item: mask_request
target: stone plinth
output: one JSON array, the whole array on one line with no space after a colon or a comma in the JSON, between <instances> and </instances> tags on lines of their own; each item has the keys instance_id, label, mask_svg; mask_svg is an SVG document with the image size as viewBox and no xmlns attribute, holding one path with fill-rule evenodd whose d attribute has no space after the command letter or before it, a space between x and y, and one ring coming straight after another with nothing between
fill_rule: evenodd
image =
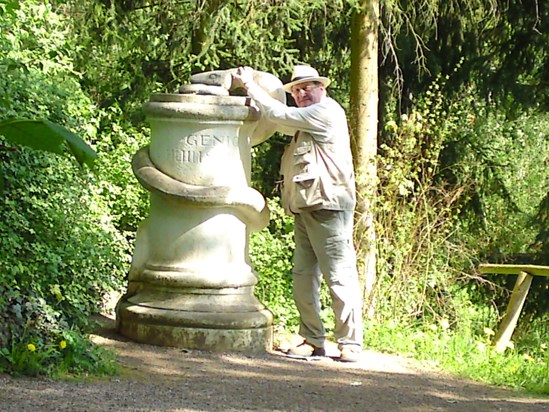
<instances>
[{"instance_id":1,"label":"stone plinth","mask_svg":"<svg viewBox=\"0 0 549 412\"><path fill-rule=\"evenodd\" d=\"M150 214L138 229L127 292L117 304L117 323L120 333L136 341L158 345L217 351L262 352L272 347L272 315L253 295L257 277L250 264L248 253L248 238L250 231L261 230L268 223L269 211L261 194L249 187L251 152L255 132L261 129L260 113L250 105L249 98L237 96L208 96L177 94L154 94L144 108L151 130L151 144L137 152L132 162L133 171L141 184L151 193Z\"/></svg>"}]
</instances>

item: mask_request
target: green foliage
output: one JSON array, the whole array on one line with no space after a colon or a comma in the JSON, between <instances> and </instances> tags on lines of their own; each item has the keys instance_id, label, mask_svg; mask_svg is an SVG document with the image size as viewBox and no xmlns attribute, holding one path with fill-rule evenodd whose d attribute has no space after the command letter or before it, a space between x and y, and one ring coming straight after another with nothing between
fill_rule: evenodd
<instances>
[{"instance_id":1,"label":"green foliage","mask_svg":"<svg viewBox=\"0 0 549 412\"><path fill-rule=\"evenodd\" d=\"M470 128L460 128L458 133L453 134L441 156L441 163L446 165L446 170L441 175L457 187L463 187L466 201L461 204L452 243L457 244L471 256L471 265L476 265L476 261L500 263L548 263L540 251L544 248L540 230L543 226L538 211L542 209L543 199L549 188L549 178L546 165L549 160L549 137L547 131L549 118L547 114L525 111L517 118L506 118L490 104L469 110ZM472 296L482 302L486 299L492 300L503 311L514 282L514 277L488 276ZM547 310L547 279L540 278L534 280L524 312L537 317ZM458 261L453 264L460 265L468 272L467 265Z\"/></svg>"},{"instance_id":2,"label":"green foliage","mask_svg":"<svg viewBox=\"0 0 549 412\"><path fill-rule=\"evenodd\" d=\"M549 10L540 0L510 3L504 0L470 0L466 2L455 0L442 2L418 0L392 0L381 2L381 38L383 58L380 70L381 76L388 80L389 92L399 91L402 107L405 111L413 101L408 98L423 93L435 77L452 72L457 65L463 63L451 82L446 85L446 93L448 97L472 82L476 83L479 99L497 101L501 108L514 109L521 107L548 107L548 97L545 81L548 71L546 44L548 40L546 27Z\"/></svg>"},{"instance_id":3,"label":"green foliage","mask_svg":"<svg viewBox=\"0 0 549 412\"><path fill-rule=\"evenodd\" d=\"M534 225L538 230L538 234L536 238L536 243L534 246L538 256L538 261L540 264L549 265L549 189L546 195L539 205L534 219L533 220Z\"/></svg>"},{"instance_id":4,"label":"green foliage","mask_svg":"<svg viewBox=\"0 0 549 412\"><path fill-rule=\"evenodd\" d=\"M118 372L114 356L100 347L93 344L79 332L66 330L58 336L53 337L52 341L36 343L33 339L26 339L24 335L19 342L12 342L11 348L3 347L0 351L0 370L6 369L2 365L8 365L8 369L24 375L33 375L45 374L62 377L70 375L81 375L85 374L102 375L112 375Z\"/></svg>"},{"instance_id":5,"label":"green foliage","mask_svg":"<svg viewBox=\"0 0 549 412\"><path fill-rule=\"evenodd\" d=\"M102 299L106 292L119 287L124 275L124 267L128 262L127 245L108 220L108 211L100 198L89 189L91 183L88 177L77 174L68 162L63 163L36 152L22 152L5 165L6 189L0 201L3 218L0 223L0 275L1 285L0 311L2 319L0 330L0 348L18 347L20 339L24 336L42 347L68 328L84 331L89 330L88 316L99 311ZM2 368L18 367L17 363Z\"/></svg>"},{"instance_id":6,"label":"green foliage","mask_svg":"<svg viewBox=\"0 0 549 412\"><path fill-rule=\"evenodd\" d=\"M277 133L264 142L252 148L252 181L256 189L265 196L270 198L280 196L279 182L281 177L280 172L280 162L285 146L289 140L289 136L283 136Z\"/></svg>"},{"instance_id":7,"label":"green foliage","mask_svg":"<svg viewBox=\"0 0 549 412\"><path fill-rule=\"evenodd\" d=\"M65 128L61 126L44 119L38 120L17 119L15 120L0 121L0 133L10 142L27 146L35 149L62 154L67 150L73 155L80 165L86 164L91 167L96 158L95 152L77 135Z\"/></svg>"},{"instance_id":8,"label":"green foliage","mask_svg":"<svg viewBox=\"0 0 549 412\"><path fill-rule=\"evenodd\" d=\"M502 259L531 252L531 248L536 234L530 223L549 186L549 177L546 171L546 164L549 159L549 137L547 131L549 118L543 114L526 112L516 119L509 119L488 106L479 108L469 115L473 126L468 129L461 129L449 142L441 160L450 167L444 173L446 179L457 184L468 188L470 200L463 212L459 223L464 227L471 225L476 229L482 228L491 235L485 241L490 243L483 254L490 259ZM478 244L478 238L473 241Z\"/></svg>"},{"instance_id":9,"label":"green foliage","mask_svg":"<svg viewBox=\"0 0 549 412\"><path fill-rule=\"evenodd\" d=\"M441 76L451 74L450 81L438 84L444 98L435 110L434 124L447 135L440 136L441 150L433 159L436 169L432 182L415 183L417 158L408 149L407 142L416 146L417 140L402 136L395 138L385 131L379 141L390 147L392 152L381 146L380 189L381 211L377 225L380 234L380 288L380 306L385 303L384 297L392 296L391 306L395 316L411 312L412 317L447 311L456 303L452 293L460 291L457 313L462 303L495 304L502 312L512 280L502 277L474 278L478 261L542 263L547 260L546 212L548 203L540 201L548 193L547 156L547 90L543 85L547 70L546 32L539 31L549 10L534 0L529 8L521 4L477 0L470 2L449 1L444 3L391 0L381 3L381 51L380 84L384 126L401 135L403 125L397 120L403 112L415 125L419 106L424 104ZM536 279L526 304L526 313L538 316L547 306L547 279ZM389 195L410 190L415 194L422 185L424 197L399 197L394 210ZM401 299L412 288L415 305ZM437 220L443 225L441 232L429 230ZM444 197L451 201L445 213ZM402 200L411 200L410 206L400 204ZM409 165L402 165L410 156L412 160ZM419 141L430 137L419 134ZM402 160L397 152L403 148ZM402 286L410 278L411 284Z\"/></svg>"},{"instance_id":10,"label":"green foliage","mask_svg":"<svg viewBox=\"0 0 549 412\"><path fill-rule=\"evenodd\" d=\"M489 326L482 326L480 313L475 313L469 320L477 325L476 329L463 328L461 324L450 322L446 317L437 322L398 322L390 320L383 322L368 321L365 326L365 344L373 349L403 354L425 362L430 366L440 368L465 377L492 384L527 390L531 392L549 394L549 371L546 366L549 359L549 348L546 341L546 319L536 324L531 328L539 334L531 333L528 345L524 342L510 343L505 353L498 353L493 345L494 330Z\"/></svg>"},{"instance_id":11,"label":"green foliage","mask_svg":"<svg viewBox=\"0 0 549 412\"><path fill-rule=\"evenodd\" d=\"M292 296L292 279L291 275L292 261L292 254L294 246L293 235L293 219L285 214L280 205L278 198L268 199L268 204L271 211L271 219L268 227L259 232L252 233L250 240L250 251L251 263L259 277L255 290L255 294L261 302L267 306L274 316L277 327L281 329L294 328L298 325L298 314Z\"/></svg>"},{"instance_id":12,"label":"green foliage","mask_svg":"<svg viewBox=\"0 0 549 412\"><path fill-rule=\"evenodd\" d=\"M139 107L153 91L173 92L195 72L246 65L271 72L281 77L288 77L294 63L306 61L314 65L323 73L333 77L335 89L343 86L337 77L338 65L334 65L334 55L338 55L337 61L348 66L349 53L346 38L347 28L330 39L329 30L341 30L342 17L350 12L348 2L301 1L267 2L260 0L247 0L183 2L168 0L153 3L141 1L125 2L92 0L87 2L68 1L59 6L60 12L71 17L71 29L79 44L75 52L75 65L82 74L81 83L100 107L107 107L115 103L138 120L142 120Z\"/></svg>"},{"instance_id":13,"label":"green foliage","mask_svg":"<svg viewBox=\"0 0 549 412\"><path fill-rule=\"evenodd\" d=\"M46 119L84 137L98 154L95 176L77 173L67 160L23 149L0 153L4 194L0 199L0 323L1 369L39 373L57 370L86 371L100 365L94 346L86 346L87 315L97 310L103 292L121 285L132 239L148 208L148 195L135 180L130 164L133 154L149 140L141 106L153 91L172 92L194 72L248 65L287 78L294 63L306 62L334 80L329 92L346 105L349 73L349 19L356 1L236 1L76 1L0 0L0 120L27 118ZM380 121L379 191L375 221L378 237L377 321L393 320L398 325L418 322L441 325L451 318L447 341L456 357L473 341L483 338L481 324L496 325L508 286L502 278L477 278L475 268L479 261L515 261L530 259L547 264L548 249L547 114L537 111L508 114L501 109L531 100L533 108L545 107L547 92L541 85L547 79L545 8L508 5L513 12L498 14L489 1L431 3L393 0L381 3L382 36L380 81L384 114ZM272 221L269 227L251 236L251 261L260 278L255 293L274 313L279 328L295 328L299 322L291 293L292 222L271 198ZM278 136L253 149L253 185L269 198L275 195L282 138ZM536 323L547 306L547 282L533 286L525 310ZM424 326L414 343L425 352L443 348L427 345L443 338ZM379 329L371 338L405 353L413 351ZM521 330L534 341L515 341L522 352L539 342L523 320ZM330 327L329 293L322 289L323 317ZM547 360L546 354L528 349L529 356ZM63 339L73 352L58 350ZM499 358L485 358L505 369ZM75 333L72 347L68 333ZM482 357L470 357L482 365Z\"/></svg>"},{"instance_id":14,"label":"green foliage","mask_svg":"<svg viewBox=\"0 0 549 412\"><path fill-rule=\"evenodd\" d=\"M106 202L115 227L128 239L133 239L139 223L147 216L149 204L149 193L137 181L132 171L131 162L134 154L149 142L149 130L142 126L134 126L126 118L120 108L115 105L100 111L98 115L98 127L97 134L100 138L95 146L99 156L95 169L97 174L101 178L97 183L97 192Z\"/></svg>"},{"instance_id":15,"label":"green foliage","mask_svg":"<svg viewBox=\"0 0 549 412\"><path fill-rule=\"evenodd\" d=\"M439 84L434 84L432 89L411 113L396 121L387 121L380 149L378 164L379 189L376 209L376 227L378 239L378 276L377 299L380 317L407 318L434 316L438 313L452 310L452 297L448 289L453 287L456 277L448 264L454 251L450 238L460 205L463 188L457 187L453 188L437 181L440 154L449 135L455 129L452 121L459 121L459 117L450 116L443 111Z\"/></svg>"},{"instance_id":16,"label":"green foliage","mask_svg":"<svg viewBox=\"0 0 549 412\"><path fill-rule=\"evenodd\" d=\"M381 139L378 174L380 181L377 202L376 225L378 236L378 284L376 288L379 318L438 318L451 314L454 320L464 316L472 302L484 305L491 301L502 308L507 301L505 278L475 278L476 266L481 261L524 260L527 254L533 254L537 231L530 223L549 185L545 164L548 160L546 116L538 113L526 113L518 119L508 119L490 105L480 105L474 101L475 91L470 88L463 90L459 101L449 103L441 92L447 79L439 79L419 98L408 114L399 119L387 122ZM543 306L543 295L534 292L531 298Z\"/></svg>"},{"instance_id":17,"label":"green foliage","mask_svg":"<svg viewBox=\"0 0 549 412\"><path fill-rule=\"evenodd\" d=\"M4 177L4 188L0 200L0 348L0 370L15 373L51 373L64 370L74 374L108 367L107 359L99 356L100 351L85 338L91 327L88 318L90 314L98 312L105 292L119 287L128 261L128 244L111 223L111 217L105 203L95 190L98 177L78 170L65 158L20 147L2 154L0 166ZM0 119L17 118L48 118L38 126L50 130L54 122L69 130L74 130L89 139L93 138L93 107L79 86L76 74L67 55L66 25L45 4L30 1L20 4L13 14L0 14L0 96ZM68 350L59 351L60 341L66 341ZM69 132L62 129L61 133L66 137ZM3 138L0 145L8 145ZM58 132L60 126L53 125Z\"/></svg>"}]
</instances>

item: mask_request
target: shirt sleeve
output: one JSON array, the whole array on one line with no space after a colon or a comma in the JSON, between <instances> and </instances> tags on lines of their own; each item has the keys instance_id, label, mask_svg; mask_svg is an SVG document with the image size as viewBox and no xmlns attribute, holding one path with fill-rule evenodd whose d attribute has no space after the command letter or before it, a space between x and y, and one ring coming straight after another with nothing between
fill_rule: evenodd
<instances>
[{"instance_id":1,"label":"shirt sleeve","mask_svg":"<svg viewBox=\"0 0 549 412\"><path fill-rule=\"evenodd\" d=\"M329 109L323 102L302 108L294 107L290 107L283 103L273 98L259 86L254 83L247 84L248 94L252 97L259 107L263 116L265 116L277 125L277 130L288 135L294 135L296 131L301 131L309 133L317 140L326 140L328 131L330 125L328 113Z\"/></svg>"}]
</instances>

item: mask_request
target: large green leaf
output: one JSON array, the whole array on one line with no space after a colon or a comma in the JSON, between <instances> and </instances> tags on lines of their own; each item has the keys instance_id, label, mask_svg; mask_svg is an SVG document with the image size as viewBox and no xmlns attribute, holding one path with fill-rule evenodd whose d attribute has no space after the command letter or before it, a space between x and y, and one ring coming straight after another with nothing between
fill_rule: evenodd
<instances>
[{"instance_id":1,"label":"large green leaf","mask_svg":"<svg viewBox=\"0 0 549 412\"><path fill-rule=\"evenodd\" d=\"M23 119L0 121L0 134L13 143L27 146L39 150L62 154L68 150L74 157L80 165L85 165L92 166L97 156L94 150L76 134L57 124L44 119L35 120Z\"/></svg>"}]
</instances>

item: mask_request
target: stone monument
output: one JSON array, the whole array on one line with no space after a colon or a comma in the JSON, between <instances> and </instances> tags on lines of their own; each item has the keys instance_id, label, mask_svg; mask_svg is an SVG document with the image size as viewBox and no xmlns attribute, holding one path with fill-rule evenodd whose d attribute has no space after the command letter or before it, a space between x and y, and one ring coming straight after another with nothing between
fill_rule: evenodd
<instances>
[{"instance_id":1,"label":"stone monument","mask_svg":"<svg viewBox=\"0 0 549 412\"><path fill-rule=\"evenodd\" d=\"M272 348L272 315L252 294L258 278L250 264L248 252L249 233L266 227L269 219L269 211L262 195L249 186L251 170L251 147L267 139L274 131L274 125L265 120L248 96L231 95L231 70L200 73L191 77L191 82L172 94L154 94L143 107L151 128L151 144L139 150L132 160L133 171L139 181L150 193L150 212L138 229L126 293L117 304L117 328L121 334L135 341L157 345L217 351L261 352ZM281 81L268 73L255 72L256 81L273 97L285 103Z\"/></svg>"}]
</instances>

